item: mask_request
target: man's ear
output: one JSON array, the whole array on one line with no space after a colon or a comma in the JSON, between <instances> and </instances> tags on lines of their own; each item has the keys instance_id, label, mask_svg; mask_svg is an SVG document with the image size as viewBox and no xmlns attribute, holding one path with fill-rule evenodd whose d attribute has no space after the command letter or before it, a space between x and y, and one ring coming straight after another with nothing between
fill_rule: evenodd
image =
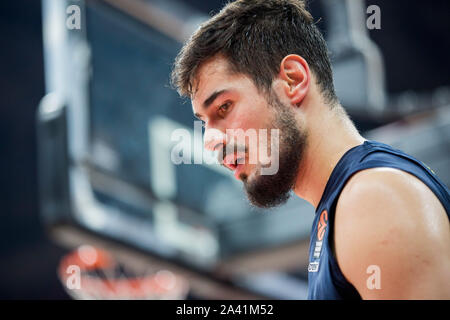
<instances>
[{"instance_id":1,"label":"man's ear","mask_svg":"<svg viewBox=\"0 0 450 320\"><path fill-rule=\"evenodd\" d=\"M309 67L307 63L303 58L298 55L290 54L285 57L282 61L280 65L280 72L279 76L283 82L283 86L286 94L289 99L290 99L291 103L296 105L302 101L306 95L308 91L310 82L310 71Z\"/></svg>"}]
</instances>

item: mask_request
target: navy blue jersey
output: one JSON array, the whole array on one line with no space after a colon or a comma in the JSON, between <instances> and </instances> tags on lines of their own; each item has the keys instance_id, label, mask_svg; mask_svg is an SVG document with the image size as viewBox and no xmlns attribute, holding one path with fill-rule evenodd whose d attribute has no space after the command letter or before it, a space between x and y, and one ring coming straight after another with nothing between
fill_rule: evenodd
<instances>
[{"instance_id":1,"label":"navy blue jersey","mask_svg":"<svg viewBox=\"0 0 450 320\"><path fill-rule=\"evenodd\" d=\"M308 275L308 299L361 299L359 293L345 278L342 273L332 250L333 246L333 230L336 205L340 194L349 178L357 172L368 168L383 167L395 168L410 173L422 181L430 188L440 201L450 218L450 195L449 190L426 165L414 158L385 144L373 141L366 141L361 145L357 146L346 152L336 165L331 174L316 210L310 240Z\"/></svg>"}]
</instances>

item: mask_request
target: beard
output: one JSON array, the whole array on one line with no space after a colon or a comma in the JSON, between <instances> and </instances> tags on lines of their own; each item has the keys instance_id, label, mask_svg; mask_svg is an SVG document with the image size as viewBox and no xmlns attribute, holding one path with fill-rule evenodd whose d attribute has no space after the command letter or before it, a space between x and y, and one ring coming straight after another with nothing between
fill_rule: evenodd
<instances>
[{"instance_id":1,"label":"beard","mask_svg":"<svg viewBox=\"0 0 450 320\"><path fill-rule=\"evenodd\" d=\"M251 204L257 207L264 208L272 208L278 206L287 202L291 195L291 191L295 184L299 168L307 142L307 133L299 129L294 112L291 107L283 104L278 98L275 93L272 93L270 98L269 105L273 107L274 113L274 128L279 130L280 134L279 151L279 167L277 172L272 175L261 175L259 169L256 175L253 179L249 179L247 175L243 173L240 177L243 182L247 197Z\"/></svg>"}]
</instances>

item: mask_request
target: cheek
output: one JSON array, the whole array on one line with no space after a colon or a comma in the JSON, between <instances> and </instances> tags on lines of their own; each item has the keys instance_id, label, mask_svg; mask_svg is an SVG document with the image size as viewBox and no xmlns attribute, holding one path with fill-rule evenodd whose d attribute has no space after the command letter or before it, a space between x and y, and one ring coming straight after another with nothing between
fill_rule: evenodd
<instances>
[{"instance_id":1,"label":"cheek","mask_svg":"<svg viewBox=\"0 0 450 320\"><path fill-rule=\"evenodd\" d=\"M233 115L229 124L230 128L237 129L243 129L244 131L248 129L253 129L257 130L272 127L271 122L272 116L270 111L266 103L261 102L259 103L249 103L244 107L239 108Z\"/></svg>"},{"instance_id":2,"label":"cheek","mask_svg":"<svg viewBox=\"0 0 450 320\"><path fill-rule=\"evenodd\" d=\"M270 153L271 155L270 146L271 130L273 127L273 111L261 108L256 111L249 112L247 109L243 112L236 112L229 120L230 129L227 133L227 141L228 143L232 141L238 145L245 145L248 151L245 162L245 170L248 174L252 172L262 163L270 163Z\"/></svg>"}]
</instances>

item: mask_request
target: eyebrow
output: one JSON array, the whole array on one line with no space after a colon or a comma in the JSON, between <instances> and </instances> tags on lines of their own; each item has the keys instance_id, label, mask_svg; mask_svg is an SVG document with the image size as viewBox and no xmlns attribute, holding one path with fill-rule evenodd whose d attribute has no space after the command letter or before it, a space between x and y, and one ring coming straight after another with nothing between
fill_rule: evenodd
<instances>
[{"instance_id":1,"label":"eyebrow","mask_svg":"<svg viewBox=\"0 0 450 320\"><path fill-rule=\"evenodd\" d=\"M217 97L224 93L228 91L227 89L222 89L224 90L216 91L212 94L204 101L203 105L204 109L207 109L214 101Z\"/></svg>"},{"instance_id":2,"label":"eyebrow","mask_svg":"<svg viewBox=\"0 0 450 320\"><path fill-rule=\"evenodd\" d=\"M216 98L225 93L229 90L228 89L224 89L222 90L216 91L209 96L203 103L203 108L206 110L216 99ZM194 116L201 120L201 116L202 117L199 113L194 113Z\"/></svg>"}]
</instances>

